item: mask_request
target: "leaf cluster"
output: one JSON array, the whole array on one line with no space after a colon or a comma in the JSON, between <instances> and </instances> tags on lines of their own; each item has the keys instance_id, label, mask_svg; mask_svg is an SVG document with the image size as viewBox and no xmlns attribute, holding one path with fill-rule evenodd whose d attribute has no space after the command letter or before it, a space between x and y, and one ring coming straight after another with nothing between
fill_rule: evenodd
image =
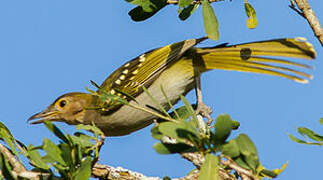
<instances>
[{"instance_id":1,"label":"leaf cluster","mask_svg":"<svg viewBox=\"0 0 323 180\"><path fill-rule=\"evenodd\" d=\"M321 135L313 131L308 128L304 127L298 127L297 130L297 132L301 135L303 139L300 139L290 134L289 135L290 139L298 143L303 144L312 145L316 145L323 146L323 135ZM323 119L322 117L319 121L322 126L323 124Z\"/></svg>"},{"instance_id":2,"label":"leaf cluster","mask_svg":"<svg viewBox=\"0 0 323 180\"><path fill-rule=\"evenodd\" d=\"M277 169L272 171L264 168L260 163L256 147L250 138L245 134L239 134L236 138L230 139L229 138L233 130L237 130L240 125L239 122L232 120L230 116L226 114L218 115L214 124L206 127L206 131L204 131L194 110L193 106L189 104L187 100L182 96L181 98L185 105L168 114L176 120L172 121L164 121L156 124L151 131L153 137L161 142L154 144L154 149L161 154L172 154L177 153L181 154L186 153L198 153L205 157L205 160L201 167L200 179L212 179L218 176L218 168L222 167L230 170L230 168L221 163L221 159L228 159L243 168L252 172L252 174L260 179L264 177L275 178L282 170ZM240 173L233 170L231 173L234 173L238 177Z\"/></svg>"},{"instance_id":3,"label":"leaf cluster","mask_svg":"<svg viewBox=\"0 0 323 180\"><path fill-rule=\"evenodd\" d=\"M201 4L202 6L202 13L205 31L207 35L210 39L216 40L219 38L219 34L218 21L213 8L209 3L222 1L224 0L125 0L129 3L137 6L128 12L132 20L137 21L143 21L151 17L156 14L160 10L168 5L174 5L178 6L178 17L183 21L187 19L198 9ZM248 18L246 23L248 28L252 29L256 27L258 23L257 21L256 12L252 5L245 0L244 1L244 7L246 14Z\"/></svg>"},{"instance_id":4,"label":"leaf cluster","mask_svg":"<svg viewBox=\"0 0 323 180\"><path fill-rule=\"evenodd\" d=\"M97 142L99 142L99 136L104 134L96 127L89 125L78 125L76 129L85 130L92 132L92 135L87 135L90 133L77 132L72 135L63 133L63 131L55 125L49 122L45 122L47 129L55 135L59 140L58 144L56 144L52 141L44 137L42 144L39 146L30 145L26 146L18 140L14 139L10 131L6 128L4 124L0 123L0 135L9 147L15 158L22 164L18 152L20 153L28 159L30 164L33 168L32 170L48 176L55 176L58 172L59 178L66 179L86 180L90 178L93 163L97 160L98 154L98 149ZM14 164L8 163L7 158L2 152L1 154L1 161L0 165L2 173L4 179L17 179L13 172L14 168Z\"/></svg>"}]
</instances>

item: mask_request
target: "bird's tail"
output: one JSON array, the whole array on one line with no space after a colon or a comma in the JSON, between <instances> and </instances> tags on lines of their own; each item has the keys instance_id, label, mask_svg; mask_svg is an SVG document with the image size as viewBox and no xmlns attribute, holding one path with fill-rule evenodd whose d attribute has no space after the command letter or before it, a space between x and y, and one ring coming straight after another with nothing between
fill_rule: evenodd
<instances>
[{"instance_id":1,"label":"bird's tail","mask_svg":"<svg viewBox=\"0 0 323 180\"><path fill-rule=\"evenodd\" d=\"M238 71L258 73L284 77L299 82L304 83L308 82L308 79L312 79L313 75L297 70L300 69L311 69L312 67L306 64L300 63L293 60L284 60L279 57L307 59L315 59L315 51L312 45L303 38L295 38L293 39L279 39L255 42L230 46L226 46L225 44L214 47L202 48L194 48L187 57L193 57L199 59L195 62L199 63L199 67L201 67L201 71L206 71L212 69L217 69Z\"/></svg>"}]
</instances>

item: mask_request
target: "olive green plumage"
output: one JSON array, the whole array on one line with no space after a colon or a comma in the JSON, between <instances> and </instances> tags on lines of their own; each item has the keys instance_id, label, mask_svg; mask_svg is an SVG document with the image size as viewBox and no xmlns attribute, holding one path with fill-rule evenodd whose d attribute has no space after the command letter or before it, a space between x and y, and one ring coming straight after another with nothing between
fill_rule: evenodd
<instances>
[{"instance_id":1,"label":"olive green plumage","mask_svg":"<svg viewBox=\"0 0 323 180\"><path fill-rule=\"evenodd\" d=\"M170 108L161 90L161 85L173 105L179 100L180 95L185 95L194 88L194 78L197 72L204 72L213 69L217 69L259 73L283 77L302 83L306 83L313 76L296 69L310 69L311 66L293 61L284 60L276 57L288 57L304 59L311 59L315 58L315 52L312 45L301 38L269 40L229 46L223 45L213 47L201 48L193 47L207 38L186 40L147 52L130 61L127 62L109 76L100 87L97 93L107 92L121 97L127 100L131 103L136 103L129 97L134 97L139 104L153 106L154 104L147 94L142 91L145 86L154 97L167 110ZM93 121L107 136L120 136L125 135L145 127L152 123L155 117L151 114L112 101L108 102L103 102L93 95L85 93L68 93L56 99L46 110L32 116L29 120L33 120L33 124L41 123L45 120L54 121L61 121L70 124L89 124ZM95 108L102 104L108 108L104 111Z\"/></svg>"}]
</instances>

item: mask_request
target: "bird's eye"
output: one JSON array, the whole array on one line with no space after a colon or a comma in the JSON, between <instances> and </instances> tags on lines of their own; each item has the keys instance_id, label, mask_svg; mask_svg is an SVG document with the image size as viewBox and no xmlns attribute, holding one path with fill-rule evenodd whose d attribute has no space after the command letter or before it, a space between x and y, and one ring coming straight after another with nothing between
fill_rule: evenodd
<instances>
[{"instance_id":1,"label":"bird's eye","mask_svg":"<svg viewBox=\"0 0 323 180\"><path fill-rule=\"evenodd\" d=\"M62 108L67 104L66 100L62 100L59 102L59 106Z\"/></svg>"}]
</instances>

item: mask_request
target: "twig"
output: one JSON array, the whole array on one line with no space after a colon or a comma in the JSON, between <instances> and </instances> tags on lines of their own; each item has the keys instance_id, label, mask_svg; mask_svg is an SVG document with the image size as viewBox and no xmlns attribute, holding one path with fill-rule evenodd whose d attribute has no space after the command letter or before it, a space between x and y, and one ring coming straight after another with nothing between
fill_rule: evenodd
<instances>
[{"instance_id":1,"label":"twig","mask_svg":"<svg viewBox=\"0 0 323 180\"><path fill-rule=\"evenodd\" d=\"M298 7L302 13L301 14L303 17L305 17L312 29L315 35L320 42L323 47L323 30L318 19L315 14L308 2L307 0L294 0L296 3ZM289 7L293 7L294 6L294 8L291 8L295 10L295 7L293 4ZM295 11L299 14L300 14L298 11Z\"/></svg>"},{"instance_id":2,"label":"twig","mask_svg":"<svg viewBox=\"0 0 323 180\"><path fill-rule=\"evenodd\" d=\"M5 157L8 161L13 167L13 171L14 171L19 174L20 173L24 171L26 171L26 169L14 156L4 145L0 144L0 151Z\"/></svg>"},{"instance_id":3,"label":"twig","mask_svg":"<svg viewBox=\"0 0 323 180\"><path fill-rule=\"evenodd\" d=\"M139 105L136 105L129 103L127 105L138 110L142 110L143 111L151 114L155 116L163 119L166 120L174 122L176 122L178 121L172 118L170 118L166 116L162 115L159 113L152 111L151 110Z\"/></svg>"}]
</instances>

